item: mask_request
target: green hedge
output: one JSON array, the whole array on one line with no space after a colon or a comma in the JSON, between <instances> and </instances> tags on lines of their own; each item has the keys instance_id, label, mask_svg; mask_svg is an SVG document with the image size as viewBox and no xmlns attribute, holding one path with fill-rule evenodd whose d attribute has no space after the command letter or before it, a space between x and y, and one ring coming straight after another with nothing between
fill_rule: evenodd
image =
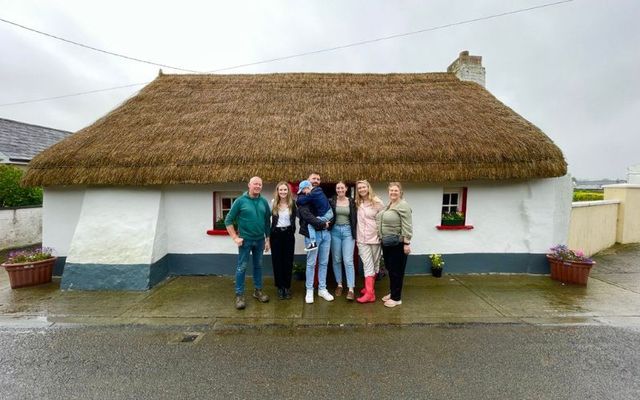
<instances>
[{"instance_id":1,"label":"green hedge","mask_svg":"<svg viewBox=\"0 0 640 400\"><path fill-rule=\"evenodd\" d=\"M20 181L23 175L23 171L16 167L4 164L0 164L0 207L6 208L26 206L38 206L42 204L43 193L40 187L31 188L20 187Z\"/></svg>"},{"instance_id":2,"label":"green hedge","mask_svg":"<svg viewBox=\"0 0 640 400\"><path fill-rule=\"evenodd\" d=\"M604 193L600 191L577 190L575 190L573 194L573 201L588 201L603 200L604 198Z\"/></svg>"}]
</instances>

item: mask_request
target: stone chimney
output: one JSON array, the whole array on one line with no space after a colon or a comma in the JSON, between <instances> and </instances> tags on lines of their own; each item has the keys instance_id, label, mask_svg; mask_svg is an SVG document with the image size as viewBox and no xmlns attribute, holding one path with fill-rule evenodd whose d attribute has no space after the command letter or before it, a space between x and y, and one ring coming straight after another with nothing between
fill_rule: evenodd
<instances>
[{"instance_id":1,"label":"stone chimney","mask_svg":"<svg viewBox=\"0 0 640 400\"><path fill-rule=\"evenodd\" d=\"M476 82L485 88L485 69L482 65L482 56L477 56L469 55L469 51L462 51L457 59L451 63L451 65L447 68L447 72L455 74L457 78L463 81L467 81Z\"/></svg>"}]
</instances>

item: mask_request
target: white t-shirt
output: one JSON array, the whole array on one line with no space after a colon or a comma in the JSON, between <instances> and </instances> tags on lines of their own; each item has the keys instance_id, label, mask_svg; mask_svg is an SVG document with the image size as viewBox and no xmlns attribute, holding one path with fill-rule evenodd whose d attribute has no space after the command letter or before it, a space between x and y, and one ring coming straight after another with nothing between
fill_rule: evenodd
<instances>
[{"instance_id":1,"label":"white t-shirt","mask_svg":"<svg viewBox=\"0 0 640 400\"><path fill-rule=\"evenodd\" d=\"M279 208L278 211L278 220L276 226L277 228L287 227L291 225L290 220L290 211L288 207L284 208Z\"/></svg>"}]
</instances>

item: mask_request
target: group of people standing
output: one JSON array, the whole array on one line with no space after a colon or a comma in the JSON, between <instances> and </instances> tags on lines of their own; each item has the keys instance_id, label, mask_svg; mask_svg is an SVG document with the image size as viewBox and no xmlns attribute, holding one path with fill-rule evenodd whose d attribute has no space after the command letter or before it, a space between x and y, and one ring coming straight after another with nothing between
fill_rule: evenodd
<instances>
[{"instance_id":1,"label":"group of people standing","mask_svg":"<svg viewBox=\"0 0 640 400\"><path fill-rule=\"evenodd\" d=\"M385 306L394 307L402 304L401 296L407 258L411 250L412 225L411 208L403 198L402 185L398 182L391 182L388 186L389 201L386 206L375 194L369 182L365 180L356 181L355 199L347 196L347 185L341 181L336 184L334 197L327 199L320 187L321 180L319 173L311 173L307 181L299 183L298 200L294 200L288 182L277 183L271 207L261 194L262 180L258 177L251 178L248 185L248 191L235 201L225 219L225 225L230 236L239 248L235 289L237 309L245 309L244 287L245 274L250 254L253 262L254 298L261 302L268 302L269 298L262 290L262 253L271 250L274 278L279 300L291 299L291 281L295 242L296 216L300 222L299 233L305 237L306 264L305 301L308 305L314 302L314 282L316 263L318 267L318 296L327 301L334 301L334 296L327 290L326 279L330 252L337 286L334 295L339 297L346 293L346 300L362 303L375 302L375 277L379 270L381 255L389 273L390 283L390 293L382 297ZM364 287L356 299L354 253L356 245L364 269ZM343 278L343 266L345 271L346 287ZM233 227L237 223L238 231Z\"/></svg>"}]
</instances>

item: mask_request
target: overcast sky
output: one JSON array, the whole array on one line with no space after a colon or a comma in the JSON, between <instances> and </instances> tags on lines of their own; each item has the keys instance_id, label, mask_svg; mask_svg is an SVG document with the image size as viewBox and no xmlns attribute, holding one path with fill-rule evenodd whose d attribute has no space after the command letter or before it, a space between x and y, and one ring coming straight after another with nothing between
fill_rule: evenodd
<instances>
[{"instance_id":1,"label":"overcast sky","mask_svg":"<svg viewBox=\"0 0 640 400\"><path fill-rule=\"evenodd\" d=\"M463 49L482 57L486 72L486 86L497 98L543 130L562 149L569 164L569 173L578 178L626 178L626 167L640 163L640 0L575 0L568 3L334 51L229 70L223 73L322 72L442 72ZM238 1L66 1L0 0L0 18L57 36L116 53L195 71L208 71L446 25L550 3L538 0L500 1L489 0L353 1L344 0ZM152 81L157 76L159 67L95 52L0 22L0 117L71 131L89 125L140 90L139 86L53 100L15 105L5 104ZM180 72L163 67L165 73Z\"/></svg>"}]
</instances>

